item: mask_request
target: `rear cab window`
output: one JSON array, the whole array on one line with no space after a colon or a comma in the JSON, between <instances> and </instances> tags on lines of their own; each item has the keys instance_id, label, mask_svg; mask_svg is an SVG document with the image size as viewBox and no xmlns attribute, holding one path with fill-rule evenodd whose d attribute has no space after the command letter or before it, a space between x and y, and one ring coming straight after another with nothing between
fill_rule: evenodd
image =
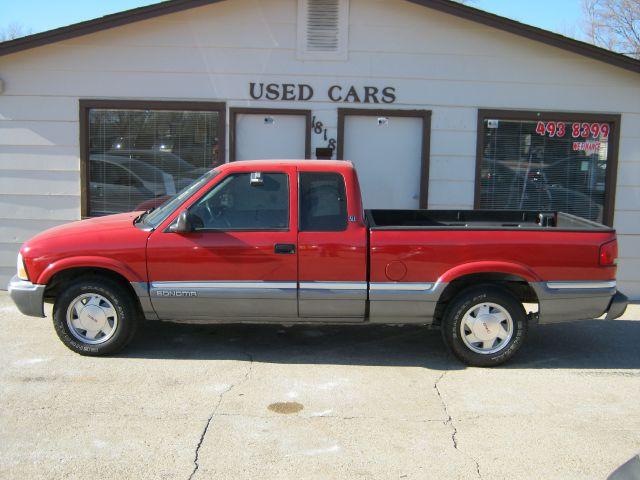
<instances>
[{"instance_id":1,"label":"rear cab window","mask_svg":"<svg viewBox=\"0 0 640 480\"><path fill-rule=\"evenodd\" d=\"M299 172L299 194L300 202L299 209L300 222L299 231L315 231L319 232L344 231L347 227L347 204L344 178L340 174L331 172Z\"/></svg>"}]
</instances>

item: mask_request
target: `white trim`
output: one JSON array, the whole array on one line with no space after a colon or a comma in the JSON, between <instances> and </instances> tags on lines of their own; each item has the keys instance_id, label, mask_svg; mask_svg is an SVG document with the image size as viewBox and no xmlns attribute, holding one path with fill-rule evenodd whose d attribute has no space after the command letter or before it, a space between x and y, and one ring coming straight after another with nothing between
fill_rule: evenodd
<instances>
[{"instance_id":1,"label":"white trim","mask_svg":"<svg viewBox=\"0 0 640 480\"><path fill-rule=\"evenodd\" d=\"M433 283L409 283L387 282L378 282L376 283L370 283L370 289L373 291L385 291L383 290L392 291L429 291L433 289L434 285Z\"/></svg>"},{"instance_id":2,"label":"white trim","mask_svg":"<svg viewBox=\"0 0 640 480\"><path fill-rule=\"evenodd\" d=\"M612 281L575 281L553 282L547 282L547 287L551 289L608 289L616 287L616 280Z\"/></svg>"},{"instance_id":3,"label":"white trim","mask_svg":"<svg viewBox=\"0 0 640 480\"><path fill-rule=\"evenodd\" d=\"M338 282L328 281L326 282L300 282L300 289L319 290L367 290L367 282Z\"/></svg>"},{"instance_id":4,"label":"white trim","mask_svg":"<svg viewBox=\"0 0 640 480\"><path fill-rule=\"evenodd\" d=\"M192 289L196 288L209 289L297 289L297 282L271 282L249 281L234 281L236 282L223 281L219 282L153 282L151 285L152 288L172 288L183 289L188 288Z\"/></svg>"}]
</instances>

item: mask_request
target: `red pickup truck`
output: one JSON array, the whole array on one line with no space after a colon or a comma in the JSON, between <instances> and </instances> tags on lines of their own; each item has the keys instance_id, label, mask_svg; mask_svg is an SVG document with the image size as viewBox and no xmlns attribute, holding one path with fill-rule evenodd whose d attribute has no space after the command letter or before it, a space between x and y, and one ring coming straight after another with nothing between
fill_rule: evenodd
<instances>
[{"instance_id":1,"label":"red pickup truck","mask_svg":"<svg viewBox=\"0 0 640 480\"><path fill-rule=\"evenodd\" d=\"M349 161L240 161L216 167L155 210L120 214L80 221L47 230L24 244L18 257L18 272L8 287L13 299L23 314L44 317L43 302L53 302L53 321L59 337L71 350L88 355L109 354L125 346L134 334L139 319L194 323L241 322L380 324L420 324L440 327L446 344L465 363L481 366L497 365L512 357L523 343L529 324L560 322L598 317L617 318L626 310L627 298L616 290L617 243L614 229L564 213L513 211L363 210L356 172ZM538 304L528 312L524 304Z\"/></svg>"}]
</instances>

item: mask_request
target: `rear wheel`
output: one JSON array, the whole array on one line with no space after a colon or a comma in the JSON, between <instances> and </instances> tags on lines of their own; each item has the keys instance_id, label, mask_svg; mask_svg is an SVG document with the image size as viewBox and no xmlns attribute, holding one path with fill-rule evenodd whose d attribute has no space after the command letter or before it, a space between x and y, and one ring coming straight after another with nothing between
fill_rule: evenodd
<instances>
[{"instance_id":1,"label":"rear wheel","mask_svg":"<svg viewBox=\"0 0 640 480\"><path fill-rule=\"evenodd\" d=\"M53 321L56 332L64 344L73 351L83 355L97 356L115 353L128 344L135 334L138 321L138 312L130 292L114 281L105 278L87 277L77 281L65 288L58 296L54 305Z\"/></svg>"},{"instance_id":2,"label":"rear wheel","mask_svg":"<svg viewBox=\"0 0 640 480\"><path fill-rule=\"evenodd\" d=\"M483 285L462 290L448 305L443 318L442 332L445 343L460 360L469 365L485 367L498 365L510 359L524 342L527 328L526 313L520 301L505 289L491 285Z\"/></svg>"}]
</instances>

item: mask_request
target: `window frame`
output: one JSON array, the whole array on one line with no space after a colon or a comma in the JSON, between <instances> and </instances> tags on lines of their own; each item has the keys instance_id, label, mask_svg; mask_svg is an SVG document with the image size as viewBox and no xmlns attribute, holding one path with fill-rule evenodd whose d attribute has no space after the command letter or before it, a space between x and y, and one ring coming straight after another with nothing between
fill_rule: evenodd
<instances>
[{"instance_id":1,"label":"window frame","mask_svg":"<svg viewBox=\"0 0 640 480\"><path fill-rule=\"evenodd\" d=\"M572 122L573 121L609 123L613 126L609 136L609 144L607 162L607 170L605 178L605 188L602 224L613 227L615 206L616 184L617 175L621 114L600 113L570 112L517 110L479 109L477 122L476 159L474 189L474 209L480 209L480 199L481 195L480 186L483 151L484 129L484 123L485 119L532 121L549 121Z\"/></svg>"},{"instance_id":2,"label":"window frame","mask_svg":"<svg viewBox=\"0 0 640 480\"><path fill-rule=\"evenodd\" d=\"M80 166L81 219L89 218L90 208L89 184L90 180L89 123L89 113L91 109L141 110L186 111L217 112L219 116L218 127L219 151L221 155L222 163L226 163L226 102L142 100L105 99L79 99L79 128Z\"/></svg>"},{"instance_id":3,"label":"window frame","mask_svg":"<svg viewBox=\"0 0 640 480\"><path fill-rule=\"evenodd\" d=\"M291 191L291 179L289 173L283 170L258 170L262 174L281 174L285 176L286 180L287 202L287 226L279 228L202 228L194 229L192 233L213 233L236 232L287 232L291 231L291 206L292 202ZM229 178L240 175L250 175L254 171L235 171L227 174L221 177L208 189L188 206L185 210L189 211L193 208L213 190ZM177 217L169 225L169 226L177 221Z\"/></svg>"},{"instance_id":4,"label":"window frame","mask_svg":"<svg viewBox=\"0 0 640 480\"><path fill-rule=\"evenodd\" d=\"M306 170L303 171L299 171L297 176L298 186L298 232L329 233L344 232L348 230L349 226L349 208L347 190L347 183L344 175L340 172ZM344 188L345 198L345 221L344 228L340 230L302 230L302 190L301 186L302 184L302 174L330 174L338 176L341 180Z\"/></svg>"},{"instance_id":5,"label":"window frame","mask_svg":"<svg viewBox=\"0 0 640 480\"><path fill-rule=\"evenodd\" d=\"M229 162L236 162L237 118L238 115L284 115L305 117L305 159L311 159L312 113L310 109L294 109L280 108L258 107L229 107Z\"/></svg>"}]
</instances>

